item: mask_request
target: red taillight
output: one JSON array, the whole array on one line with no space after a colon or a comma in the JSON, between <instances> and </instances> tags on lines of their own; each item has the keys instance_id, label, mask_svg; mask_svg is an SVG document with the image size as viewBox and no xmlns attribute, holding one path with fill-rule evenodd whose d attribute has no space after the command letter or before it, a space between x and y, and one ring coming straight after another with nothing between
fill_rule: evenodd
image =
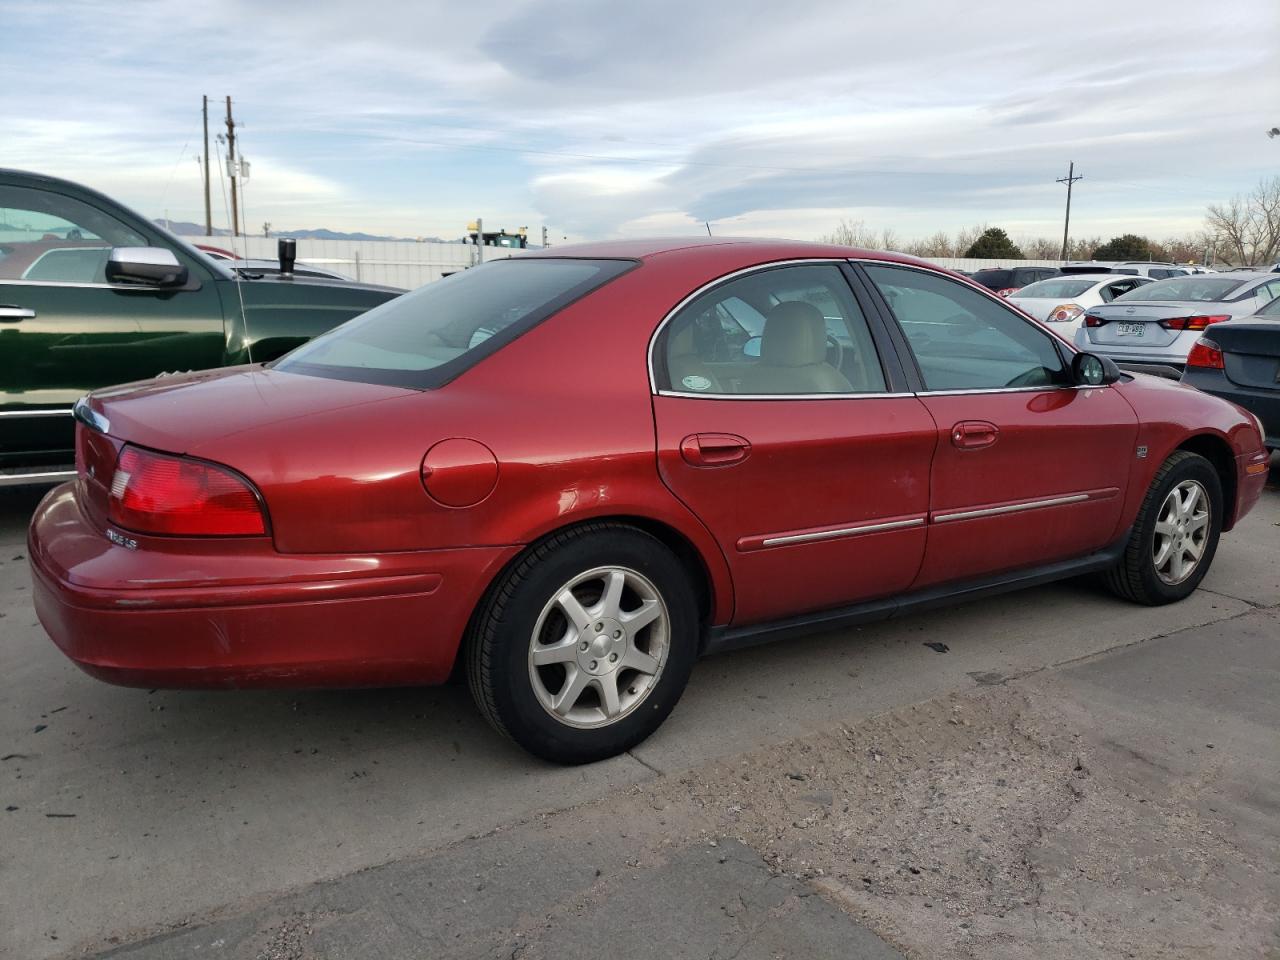
<instances>
[{"instance_id":1,"label":"red taillight","mask_svg":"<svg viewBox=\"0 0 1280 960\"><path fill-rule=\"evenodd\" d=\"M1193 331L1203 330L1209 325L1229 320L1231 315L1199 315L1185 317L1167 318L1159 322L1166 329L1180 331L1188 330Z\"/></svg>"},{"instance_id":2,"label":"red taillight","mask_svg":"<svg viewBox=\"0 0 1280 960\"><path fill-rule=\"evenodd\" d=\"M1089 315L1087 314L1084 319L1084 325L1091 328L1096 328L1105 325L1108 321L1104 318L1094 315Z\"/></svg>"},{"instance_id":3,"label":"red taillight","mask_svg":"<svg viewBox=\"0 0 1280 960\"><path fill-rule=\"evenodd\" d=\"M1187 366L1212 369L1225 369L1223 354L1221 348L1213 341L1206 338L1199 338L1193 346L1187 358Z\"/></svg>"},{"instance_id":4,"label":"red taillight","mask_svg":"<svg viewBox=\"0 0 1280 960\"><path fill-rule=\"evenodd\" d=\"M159 454L126 445L120 455L111 484L109 515L111 521L129 530L164 535L229 536L261 535L265 533L265 521L257 496L246 481L227 470L202 461Z\"/></svg>"},{"instance_id":5,"label":"red taillight","mask_svg":"<svg viewBox=\"0 0 1280 960\"><path fill-rule=\"evenodd\" d=\"M1008 297L1018 292L1021 288L1010 287L1008 288L1003 288L996 291L996 294L1001 297Z\"/></svg>"}]
</instances>

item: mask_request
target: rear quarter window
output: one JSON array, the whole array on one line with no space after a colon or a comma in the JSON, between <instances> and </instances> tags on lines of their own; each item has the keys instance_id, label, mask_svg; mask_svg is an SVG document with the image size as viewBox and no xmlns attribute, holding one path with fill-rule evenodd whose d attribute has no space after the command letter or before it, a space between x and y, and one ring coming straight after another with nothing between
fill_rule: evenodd
<instances>
[{"instance_id":1,"label":"rear quarter window","mask_svg":"<svg viewBox=\"0 0 1280 960\"><path fill-rule=\"evenodd\" d=\"M418 389L439 387L567 306L636 266L636 261L531 257L495 261L457 273L380 305L284 356L273 367L287 372Z\"/></svg>"}]
</instances>

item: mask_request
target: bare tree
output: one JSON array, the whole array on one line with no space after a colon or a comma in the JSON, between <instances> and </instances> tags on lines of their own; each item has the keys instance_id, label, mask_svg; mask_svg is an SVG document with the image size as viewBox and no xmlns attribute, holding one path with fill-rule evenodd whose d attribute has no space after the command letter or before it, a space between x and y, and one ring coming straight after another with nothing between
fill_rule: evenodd
<instances>
[{"instance_id":1,"label":"bare tree","mask_svg":"<svg viewBox=\"0 0 1280 960\"><path fill-rule=\"evenodd\" d=\"M951 257L956 256L955 249L950 237L945 231L939 231L929 237L913 241L905 245L904 252L924 258L943 257Z\"/></svg>"},{"instance_id":2,"label":"bare tree","mask_svg":"<svg viewBox=\"0 0 1280 960\"><path fill-rule=\"evenodd\" d=\"M1228 203L1210 205L1206 214L1206 225L1209 232L1216 238L1221 252L1226 253L1237 263L1243 265L1271 263L1280 255L1280 176L1262 180L1249 194L1236 195Z\"/></svg>"},{"instance_id":3,"label":"bare tree","mask_svg":"<svg viewBox=\"0 0 1280 960\"><path fill-rule=\"evenodd\" d=\"M1029 259L1050 260L1058 261L1061 254L1062 245L1060 240L1047 237L1021 238L1018 243Z\"/></svg>"},{"instance_id":4,"label":"bare tree","mask_svg":"<svg viewBox=\"0 0 1280 960\"><path fill-rule=\"evenodd\" d=\"M966 251L989 229L985 222L959 231L954 241L953 256L963 257Z\"/></svg>"},{"instance_id":5,"label":"bare tree","mask_svg":"<svg viewBox=\"0 0 1280 960\"><path fill-rule=\"evenodd\" d=\"M875 230L867 227L862 220L842 220L833 232L820 238L820 241L833 244L871 249L877 249L879 237Z\"/></svg>"}]
</instances>

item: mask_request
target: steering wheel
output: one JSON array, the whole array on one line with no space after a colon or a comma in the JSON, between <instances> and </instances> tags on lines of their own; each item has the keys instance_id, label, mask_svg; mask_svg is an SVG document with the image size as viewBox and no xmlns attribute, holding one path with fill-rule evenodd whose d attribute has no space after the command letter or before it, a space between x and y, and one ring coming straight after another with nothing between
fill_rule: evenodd
<instances>
[{"instance_id":1,"label":"steering wheel","mask_svg":"<svg viewBox=\"0 0 1280 960\"><path fill-rule=\"evenodd\" d=\"M828 350L834 348L836 352L836 359L833 365L837 370L842 370L844 348L834 336L828 333L826 339L828 346Z\"/></svg>"}]
</instances>

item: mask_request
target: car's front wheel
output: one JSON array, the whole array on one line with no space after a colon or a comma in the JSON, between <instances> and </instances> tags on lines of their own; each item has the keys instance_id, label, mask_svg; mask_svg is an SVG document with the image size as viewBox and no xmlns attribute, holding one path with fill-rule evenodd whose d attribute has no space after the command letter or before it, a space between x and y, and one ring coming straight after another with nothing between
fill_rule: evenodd
<instances>
[{"instance_id":1,"label":"car's front wheel","mask_svg":"<svg viewBox=\"0 0 1280 960\"><path fill-rule=\"evenodd\" d=\"M490 591L468 637L468 673L473 696L490 723L533 754L560 763L587 763L623 752L649 736L666 719L686 685L696 653L699 625L696 599L684 566L664 544L639 529L615 523L594 523L558 534L532 548Z\"/></svg>"},{"instance_id":2,"label":"car's front wheel","mask_svg":"<svg viewBox=\"0 0 1280 960\"><path fill-rule=\"evenodd\" d=\"M1180 450L1172 454L1158 469L1139 512L1122 559L1106 574L1106 583L1116 594L1138 603L1156 605L1179 601L1194 591L1208 571L1216 551L1223 520L1223 500L1221 482L1212 464L1199 454Z\"/></svg>"}]
</instances>

